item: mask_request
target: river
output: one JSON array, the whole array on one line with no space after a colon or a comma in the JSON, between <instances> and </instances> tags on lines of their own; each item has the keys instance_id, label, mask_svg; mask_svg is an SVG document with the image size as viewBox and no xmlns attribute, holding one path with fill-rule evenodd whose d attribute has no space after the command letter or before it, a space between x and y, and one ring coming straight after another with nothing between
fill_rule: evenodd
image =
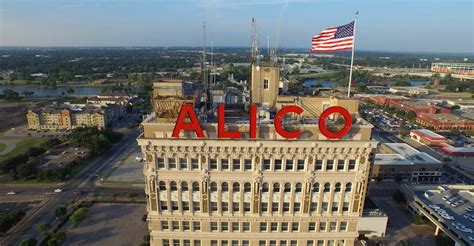
<instances>
[{"instance_id":1,"label":"river","mask_svg":"<svg viewBox=\"0 0 474 246\"><path fill-rule=\"evenodd\" d=\"M67 94L68 90L72 88L73 92L68 94L79 96L92 96L101 94L102 88L104 87L81 86L82 87L68 86L63 86L54 88L34 86L8 86L0 85L0 94L3 94L3 90L10 89L17 92L21 94L26 91L30 91L34 92L33 97L55 97ZM135 92L139 92L141 88L131 88Z\"/></svg>"}]
</instances>

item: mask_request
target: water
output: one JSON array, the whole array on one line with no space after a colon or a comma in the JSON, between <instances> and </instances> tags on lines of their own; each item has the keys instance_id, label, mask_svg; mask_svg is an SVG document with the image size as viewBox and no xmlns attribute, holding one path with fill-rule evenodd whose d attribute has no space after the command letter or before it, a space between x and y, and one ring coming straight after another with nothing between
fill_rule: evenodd
<instances>
[{"instance_id":1,"label":"water","mask_svg":"<svg viewBox=\"0 0 474 246\"><path fill-rule=\"evenodd\" d=\"M92 87L88 86L80 87L68 86L64 86L53 88L42 87L34 86L6 86L0 85L0 94L3 94L3 90L10 89L15 91L21 94L25 91L33 91L34 93L33 97L55 97L63 95L92 96L101 94L102 87ZM66 92L70 89L74 89L74 92L69 94ZM139 88L131 88L135 92L139 91Z\"/></svg>"},{"instance_id":2,"label":"water","mask_svg":"<svg viewBox=\"0 0 474 246\"><path fill-rule=\"evenodd\" d=\"M309 80L305 80L303 83L306 88L312 88L321 87L326 88L335 87L338 85L334 82L328 81L319 81L311 79Z\"/></svg>"}]
</instances>

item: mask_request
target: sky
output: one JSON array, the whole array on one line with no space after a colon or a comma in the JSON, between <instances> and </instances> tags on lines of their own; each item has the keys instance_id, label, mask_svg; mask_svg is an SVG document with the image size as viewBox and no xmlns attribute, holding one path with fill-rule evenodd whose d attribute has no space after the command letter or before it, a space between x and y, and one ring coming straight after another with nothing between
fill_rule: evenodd
<instances>
[{"instance_id":1,"label":"sky","mask_svg":"<svg viewBox=\"0 0 474 246\"><path fill-rule=\"evenodd\" d=\"M311 38L325 28L338 26L353 21L356 9L360 12L357 21L356 49L374 51L433 52L474 53L474 0L469 0L0 0L0 46L203 46L203 21L206 21L207 33L207 45L241 47L249 46L251 34L251 18L256 16L261 47L266 47L269 39L272 47L310 48Z\"/></svg>"}]
</instances>

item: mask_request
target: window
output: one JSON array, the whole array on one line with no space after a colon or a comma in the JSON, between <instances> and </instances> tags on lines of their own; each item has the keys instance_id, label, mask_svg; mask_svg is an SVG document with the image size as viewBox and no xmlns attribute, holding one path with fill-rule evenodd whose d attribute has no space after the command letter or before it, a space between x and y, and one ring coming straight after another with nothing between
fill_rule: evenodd
<instances>
[{"instance_id":1,"label":"window","mask_svg":"<svg viewBox=\"0 0 474 246\"><path fill-rule=\"evenodd\" d=\"M179 209L178 202L179 201L171 201L172 209L173 210L175 211Z\"/></svg>"},{"instance_id":2,"label":"window","mask_svg":"<svg viewBox=\"0 0 474 246\"><path fill-rule=\"evenodd\" d=\"M288 202L284 202L283 205L283 212L288 212L290 209L290 204Z\"/></svg>"},{"instance_id":3,"label":"window","mask_svg":"<svg viewBox=\"0 0 474 246\"><path fill-rule=\"evenodd\" d=\"M343 170L344 169L345 161L346 160L338 160L338 164L337 169L339 170Z\"/></svg>"},{"instance_id":4,"label":"window","mask_svg":"<svg viewBox=\"0 0 474 246\"><path fill-rule=\"evenodd\" d=\"M343 212L345 212L349 211L349 202L343 202Z\"/></svg>"},{"instance_id":5,"label":"window","mask_svg":"<svg viewBox=\"0 0 474 246\"><path fill-rule=\"evenodd\" d=\"M286 164L285 168L288 172L288 170L293 170L293 160L286 160Z\"/></svg>"},{"instance_id":6,"label":"window","mask_svg":"<svg viewBox=\"0 0 474 246\"><path fill-rule=\"evenodd\" d=\"M239 246L239 241L237 240L232 240L231 242L231 246Z\"/></svg>"},{"instance_id":7,"label":"window","mask_svg":"<svg viewBox=\"0 0 474 246\"><path fill-rule=\"evenodd\" d=\"M262 186L262 192L268 192L269 191L269 187L268 183L263 183Z\"/></svg>"},{"instance_id":8,"label":"window","mask_svg":"<svg viewBox=\"0 0 474 246\"><path fill-rule=\"evenodd\" d=\"M217 183L215 182L211 182L210 187L210 191L213 192L217 192Z\"/></svg>"},{"instance_id":9,"label":"window","mask_svg":"<svg viewBox=\"0 0 474 246\"><path fill-rule=\"evenodd\" d=\"M159 184L159 190L161 191L165 191L166 189L166 183L164 181L160 181Z\"/></svg>"},{"instance_id":10,"label":"window","mask_svg":"<svg viewBox=\"0 0 474 246\"><path fill-rule=\"evenodd\" d=\"M282 170L282 160L280 159L275 159L274 162L274 166L275 170Z\"/></svg>"},{"instance_id":11,"label":"window","mask_svg":"<svg viewBox=\"0 0 474 246\"><path fill-rule=\"evenodd\" d=\"M250 223L248 222L243 222L243 231L245 232L249 232L250 230Z\"/></svg>"},{"instance_id":12,"label":"window","mask_svg":"<svg viewBox=\"0 0 474 246\"><path fill-rule=\"evenodd\" d=\"M211 222L211 231L215 232L216 231L218 230L217 226L217 222Z\"/></svg>"},{"instance_id":13,"label":"window","mask_svg":"<svg viewBox=\"0 0 474 246\"><path fill-rule=\"evenodd\" d=\"M197 182L193 182L192 185L192 191L195 192L199 191L200 190L199 185L199 183Z\"/></svg>"},{"instance_id":14,"label":"window","mask_svg":"<svg viewBox=\"0 0 474 246\"><path fill-rule=\"evenodd\" d=\"M250 203L248 202L244 202L244 211L246 212L250 212Z\"/></svg>"},{"instance_id":15,"label":"window","mask_svg":"<svg viewBox=\"0 0 474 246\"><path fill-rule=\"evenodd\" d=\"M318 193L320 188L320 184L317 182L313 184L312 189L313 194L314 192Z\"/></svg>"},{"instance_id":16,"label":"window","mask_svg":"<svg viewBox=\"0 0 474 246\"><path fill-rule=\"evenodd\" d=\"M332 205L332 212L338 212L338 202L333 202Z\"/></svg>"},{"instance_id":17,"label":"window","mask_svg":"<svg viewBox=\"0 0 474 246\"><path fill-rule=\"evenodd\" d=\"M172 230L179 230L179 222L177 221L172 221Z\"/></svg>"},{"instance_id":18,"label":"window","mask_svg":"<svg viewBox=\"0 0 474 246\"><path fill-rule=\"evenodd\" d=\"M226 182L222 183L222 192L227 192L229 188L228 185L228 184L229 183Z\"/></svg>"},{"instance_id":19,"label":"window","mask_svg":"<svg viewBox=\"0 0 474 246\"><path fill-rule=\"evenodd\" d=\"M355 168L356 160L349 160L349 170L354 170Z\"/></svg>"},{"instance_id":20,"label":"window","mask_svg":"<svg viewBox=\"0 0 474 246\"><path fill-rule=\"evenodd\" d=\"M198 159L193 158L192 160L191 158L191 168L192 170L199 169L199 164Z\"/></svg>"},{"instance_id":21,"label":"window","mask_svg":"<svg viewBox=\"0 0 474 246\"><path fill-rule=\"evenodd\" d=\"M276 222L271 222L271 232L276 232L278 229L278 223Z\"/></svg>"},{"instance_id":22,"label":"window","mask_svg":"<svg viewBox=\"0 0 474 246\"><path fill-rule=\"evenodd\" d=\"M319 231L321 232L325 232L326 230L326 222L320 222L319 225Z\"/></svg>"},{"instance_id":23,"label":"window","mask_svg":"<svg viewBox=\"0 0 474 246\"><path fill-rule=\"evenodd\" d=\"M173 239L173 246L180 246L180 240L178 239Z\"/></svg>"},{"instance_id":24,"label":"window","mask_svg":"<svg viewBox=\"0 0 474 246\"><path fill-rule=\"evenodd\" d=\"M165 165L164 158L157 158L157 164L158 168L165 168Z\"/></svg>"},{"instance_id":25,"label":"window","mask_svg":"<svg viewBox=\"0 0 474 246\"><path fill-rule=\"evenodd\" d=\"M200 222L196 221L192 222L193 226L193 230L196 231L200 231L201 227L200 226Z\"/></svg>"},{"instance_id":26,"label":"window","mask_svg":"<svg viewBox=\"0 0 474 246\"><path fill-rule=\"evenodd\" d=\"M170 246L170 241L167 239L163 239L162 242L163 246Z\"/></svg>"},{"instance_id":27,"label":"window","mask_svg":"<svg viewBox=\"0 0 474 246\"><path fill-rule=\"evenodd\" d=\"M263 169L266 170L270 170L270 159L264 159L263 162Z\"/></svg>"},{"instance_id":28,"label":"window","mask_svg":"<svg viewBox=\"0 0 474 246\"><path fill-rule=\"evenodd\" d=\"M252 160L250 159L245 159L244 162L244 170L252 170Z\"/></svg>"},{"instance_id":29,"label":"window","mask_svg":"<svg viewBox=\"0 0 474 246\"><path fill-rule=\"evenodd\" d=\"M316 222L309 222L309 225L308 230L311 232L316 230Z\"/></svg>"},{"instance_id":30,"label":"window","mask_svg":"<svg viewBox=\"0 0 474 246\"><path fill-rule=\"evenodd\" d=\"M259 246L266 246L266 241L264 240L260 240L259 242Z\"/></svg>"},{"instance_id":31,"label":"window","mask_svg":"<svg viewBox=\"0 0 474 246\"><path fill-rule=\"evenodd\" d=\"M223 212L228 212L229 208L228 210L228 202L221 202L221 208Z\"/></svg>"},{"instance_id":32,"label":"window","mask_svg":"<svg viewBox=\"0 0 474 246\"><path fill-rule=\"evenodd\" d=\"M188 191L188 183L186 182L182 182L181 185L181 190L184 191Z\"/></svg>"},{"instance_id":33,"label":"window","mask_svg":"<svg viewBox=\"0 0 474 246\"><path fill-rule=\"evenodd\" d=\"M182 201L182 207L183 211L189 211L189 202L185 201Z\"/></svg>"},{"instance_id":34,"label":"window","mask_svg":"<svg viewBox=\"0 0 474 246\"><path fill-rule=\"evenodd\" d=\"M187 159L185 158L181 158L179 159L180 169L186 169L188 168Z\"/></svg>"},{"instance_id":35,"label":"window","mask_svg":"<svg viewBox=\"0 0 474 246\"><path fill-rule=\"evenodd\" d=\"M240 184L236 182L237 183L233 183L233 192L239 192L240 190Z\"/></svg>"},{"instance_id":36,"label":"window","mask_svg":"<svg viewBox=\"0 0 474 246\"><path fill-rule=\"evenodd\" d=\"M268 90L269 88L269 80L268 79L264 79L264 81L263 86L265 90Z\"/></svg>"},{"instance_id":37,"label":"window","mask_svg":"<svg viewBox=\"0 0 474 246\"><path fill-rule=\"evenodd\" d=\"M310 211L312 212L316 212L317 210L318 203L316 202L311 202Z\"/></svg>"},{"instance_id":38,"label":"window","mask_svg":"<svg viewBox=\"0 0 474 246\"><path fill-rule=\"evenodd\" d=\"M249 241L247 240L243 240L242 242L242 246L249 246Z\"/></svg>"},{"instance_id":39,"label":"window","mask_svg":"<svg viewBox=\"0 0 474 246\"><path fill-rule=\"evenodd\" d=\"M194 240L194 246L201 246L201 240Z\"/></svg>"},{"instance_id":40,"label":"window","mask_svg":"<svg viewBox=\"0 0 474 246\"><path fill-rule=\"evenodd\" d=\"M287 246L287 241L281 240L280 241L280 246Z\"/></svg>"},{"instance_id":41,"label":"window","mask_svg":"<svg viewBox=\"0 0 474 246\"><path fill-rule=\"evenodd\" d=\"M301 183L297 183L295 186L295 191L296 193L301 192L302 192L302 184Z\"/></svg>"},{"instance_id":42,"label":"window","mask_svg":"<svg viewBox=\"0 0 474 246\"><path fill-rule=\"evenodd\" d=\"M341 183L337 182L339 183L336 183L334 192L340 192L341 190Z\"/></svg>"},{"instance_id":43,"label":"window","mask_svg":"<svg viewBox=\"0 0 474 246\"><path fill-rule=\"evenodd\" d=\"M228 224L227 222L221 222L221 231L226 232L228 232L229 231Z\"/></svg>"},{"instance_id":44,"label":"window","mask_svg":"<svg viewBox=\"0 0 474 246\"><path fill-rule=\"evenodd\" d=\"M229 164L228 159L221 159L221 169L224 170L228 170L229 168Z\"/></svg>"},{"instance_id":45,"label":"window","mask_svg":"<svg viewBox=\"0 0 474 246\"><path fill-rule=\"evenodd\" d=\"M323 161L321 160L316 160L315 169L316 170L322 170Z\"/></svg>"},{"instance_id":46,"label":"window","mask_svg":"<svg viewBox=\"0 0 474 246\"><path fill-rule=\"evenodd\" d=\"M297 246L297 241L295 240L291 240L290 242L290 246Z\"/></svg>"},{"instance_id":47,"label":"window","mask_svg":"<svg viewBox=\"0 0 474 246\"><path fill-rule=\"evenodd\" d=\"M168 209L167 204L167 202L165 201L160 201L160 206L162 211L167 210Z\"/></svg>"},{"instance_id":48,"label":"window","mask_svg":"<svg viewBox=\"0 0 474 246\"><path fill-rule=\"evenodd\" d=\"M185 240L187 239L183 240L183 246L190 246L190 240Z\"/></svg>"},{"instance_id":49,"label":"window","mask_svg":"<svg viewBox=\"0 0 474 246\"><path fill-rule=\"evenodd\" d=\"M284 192L291 192L291 184L289 183L285 183L284 188Z\"/></svg>"},{"instance_id":50,"label":"window","mask_svg":"<svg viewBox=\"0 0 474 246\"><path fill-rule=\"evenodd\" d=\"M161 226L162 230L168 230L169 228L168 221L161 221Z\"/></svg>"},{"instance_id":51,"label":"window","mask_svg":"<svg viewBox=\"0 0 474 246\"><path fill-rule=\"evenodd\" d=\"M288 222L282 222L281 225L281 231L284 232L288 232L289 231Z\"/></svg>"},{"instance_id":52,"label":"window","mask_svg":"<svg viewBox=\"0 0 474 246\"><path fill-rule=\"evenodd\" d=\"M217 160L215 159L209 159L209 166L210 170L217 170Z\"/></svg>"},{"instance_id":53,"label":"window","mask_svg":"<svg viewBox=\"0 0 474 246\"><path fill-rule=\"evenodd\" d=\"M174 158L168 158L168 168L171 169L176 169L176 159Z\"/></svg>"},{"instance_id":54,"label":"window","mask_svg":"<svg viewBox=\"0 0 474 246\"><path fill-rule=\"evenodd\" d=\"M317 242L317 246L324 246L324 240L318 240Z\"/></svg>"},{"instance_id":55,"label":"window","mask_svg":"<svg viewBox=\"0 0 474 246\"><path fill-rule=\"evenodd\" d=\"M240 159L233 159L233 170L240 170Z\"/></svg>"},{"instance_id":56,"label":"window","mask_svg":"<svg viewBox=\"0 0 474 246\"><path fill-rule=\"evenodd\" d=\"M326 183L324 184L324 188L323 192L329 192L330 190L330 185L331 187L330 183Z\"/></svg>"},{"instance_id":57,"label":"window","mask_svg":"<svg viewBox=\"0 0 474 246\"><path fill-rule=\"evenodd\" d=\"M340 223L340 231L347 231L347 222L343 222L345 221L341 222Z\"/></svg>"},{"instance_id":58,"label":"window","mask_svg":"<svg viewBox=\"0 0 474 246\"><path fill-rule=\"evenodd\" d=\"M261 222L260 225L260 232L266 232L267 230L267 223L265 222Z\"/></svg>"},{"instance_id":59,"label":"window","mask_svg":"<svg viewBox=\"0 0 474 246\"><path fill-rule=\"evenodd\" d=\"M321 206L322 212L328 212L328 202L322 202L322 208Z\"/></svg>"},{"instance_id":60,"label":"window","mask_svg":"<svg viewBox=\"0 0 474 246\"><path fill-rule=\"evenodd\" d=\"M278 208L279 206L278 202L273 202L272 205L272 212L278 212Z\"/></svg>"},{"instance_id":61,"label":"window","mask_svg":"<svg viewBox=\"0 0 474 246\"><path fill-rule=\"evenodd\" d=\"M189 231L190 230L190 226L189 221L183 221L183 230L185 231Z\"/></svg>"},{"instance_id":62,"label":"window","mask_svg":"<svg viewBox=\"0 0 474 246\"><path fill-rule=\"evenodd\" d=\"M336 227L337 223L335 222L330 222L330 229L329 227L330 231L331 232L332 232L336 231Z\"/></svg>"},{"instance_id":63,"label":"window","mask_svg":"<svg viewBox=\"0 0 474 246\"><path fill-rule=\"evenodd\" d=\"M251 184L247 182L244 184L244 192L251 192Z\"/></svg>"},{"instance_id":64,"label":"window","mask_svg":"<svg viewBox=\"0 0 474 246\"><path fill-rule=\"evenodd\" d=\"M292 232L297 232L299 229L299 223L297 222L292 222Z\"/></svg>"},{"instance_id":65,"label":"window","mask_svg":"<svg viewBox=\"0 0 474 246\"><path fill-rule=\"evenodd\" d=\"M216 240L211 240L211 246L218 246L218 241Z\"/></svg>"},{"instance_id":66,"label":"window","mask_svg":"<svg viewBox=\"0 0 474 246\"><path fill-rule=\"evenodd\" d=\"M198 202L193 202L193 210L196 211L200 211L200 203Z\"/></svg>"},{"instance_id":67,"label":"window","mask_svg":"<svg viewBox=\"0 0 474 246\"><path fill-rule=\"evenodd\" d=\"M274 240L270 240L269 244L270 243L269 245L272 246L276 246L276 241Z\"/></svg>"},{"instance_id":68,"label":"window","mask_svg":"<svg viewBox=\"0 0 474 246\"><path fill-rule=\"evenodd\" d=\"M300 203L299 202L295 202L293 208L293 212L299 212L300 210Z\"/></svg>"},{"instance_id":69,"label":"window","mask_svg":"<svg viewBox=\"0 0 474 246\"><path fill-rule=\"evenodd\" d=\"M174 181L173 180L170 184L170 190L173 191L177 191L177 183Z\"/></svg>"},{"instance_id":70,"label":"window","mask_svg":"<svg viewBox=\"0 0 474 246\"><path fill-rule=\"evenodd\" d=\"M304 168L305 160L298 160L297 163L297 170L299 171L304 170Z\"/></svg>"},{"instance_id":71,"label":"window","mask_svg":"<svg viewBox=\"0 0 474 246\"><path fill-rule=\"evenodd\" d=\"M307 246L314 246L314 241L312 240L307 240Z\"/></svg>"},{"instance_id":72,"label":"window","mask_svg":"<svg viewBox=\"0 0 474 246\"><path fill-rule=\"evenodd\" d=\"M352 187L352 183L347 183L345 188L345 192L351 192Z\"/></svg>"},{"instance_id":73,"label":"window","mask_svg":"<svg viewBox=\"0 0 474 246\"><path fill-rule=\"evenodd\" d=\"M233 202L232 204L233 210L234 212L238 212L239 210L239 202Z\"/></svg>"},{"instance_id":74,"label":"window","mask_svg":"<svg viewBox=\"0 0 474 246\"><path fill-rule=\"evenodd\" d=\"M215 212L219 210L218 209L217 202L211 202L210 206L211 204L211 211Z\"/></svg>"},{"instance_id":75,"label":"window","mask_svg":"<svg viewBox=\"0 0 474 246\"><path fill-rule=\"evenodd\" d=\"M268 210L268 203L266 202L262 202L261 207L261 212L267 212Z\"/></svg>"},{"instance_id":76,"label":"window","mask_svg":"<svg viewBox=\"0 0 474 246\"><path fill-rule=\"evenodd\" d=\"M239 222L232 222L232 231L235 232L239 231Z\"/></svg>"},{"instance_id":77,"label":"window","mask_svg":"<svg viewBox=\"0 0 474 246\"><path fill-rule=\"evenodd\" d=\"M328 171L332 171L333 170L334 160L327 160L326 166L326 170Z\"/></svg>"},{"instance_id":78,"label":"window","mask_svg":"<svg viewBox=\"0 0 474 246\"><path fill-rule=\"evenodd\" d=\"M273 192L275 193L276 192L280 192L280 187L279 183L275 183L274 185L273 183Z\"/></svg>"}]
</instances>

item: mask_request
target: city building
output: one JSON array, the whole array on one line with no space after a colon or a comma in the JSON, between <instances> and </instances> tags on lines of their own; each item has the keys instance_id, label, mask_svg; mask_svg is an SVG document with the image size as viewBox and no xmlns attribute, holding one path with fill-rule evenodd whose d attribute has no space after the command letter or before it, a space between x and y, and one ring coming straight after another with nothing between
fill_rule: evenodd
<instances>
[{"instance_id":1,"label":"city building","mask_svg":"<svg viewBox=\"0 0 474 246\"><path fill-rule=\"evenodd\" d=\"M432 72L449 74L470 75L474 75L474 64L472 63L432 63L431 70Z\"/></svg>"},{"instance_id":2,"label":"city building","mask_svg":"<svg viewBox=\"0 0 474 246\"><path fill-rule=\"evenodd\" d=\"M439 181L441 177L442 163L438 160L427 154L419 151L407 144L403 143L385 143L379 146L379 152L375 156L374 164L371 170L371 179L377 179L377 178L394 180L398 178L412 182L431 183Z\"/></svg>"},{"instance_id":3,"label":"city building","mask_svg":"<svg viewBox=\"0 0 474 246\"><path fill-rule=\"evenodd\" d=\"M442 143L438 146L440 146L442 150L451 155L474 155L474 147L469 146L457 147L450 145L452 144L446 143Z\"/></svg>"},{"instance_id":4,"label":"city building","mask_svg":"<svg viewBox=\"0 0 474 246\"><path fill-rule=\"evenodd\" d=\"M114 122L118 120L121 114L121 108L117 105L110 105L102 106L104 105L81 104L71 104L67 103L61 104L53 103L52 105L35 110L28 110L26 115L29 130L68 130L80 127L96 127L102 129L111 126Z\"/></svg>"},{"instance_id":5,"label":"city building","mask_svg":"<svg viewBox=\"0 0 474 246\"><path fill-rule=\"evenodd\" d=\"M470 211L474 206L474 185L410 185L404 184L401 189L406 199L408 206L414 213L422 216L425 220L434 225L436 229L433 233L438 236L441 233L451 238L456 246L467 245L474 245L473 228L474 219Z\"/></svg>"},{"instance_id":6,"label":"city building","mask_svg":"<svg viewBox=\"0 0 474 246\"><path fill-rule=\"evenodd\" d=\"M274 109L276 104L276 100L279 93L280 77L280 69L278 65L271 63L262 63L258 64L252 64L251 79L252 77L251 90L251 100L252 102L269 109Z\"/></svg>"},{"instance_id":7,"label":"city building","mask_svg":"<svg viewBox=\"0 0 474 246\"><path fill-rule=\"evenodd\" d=\"M280 136L272 121L260 120L256 126L257 138L250 138L248 117L240 116L237 121L226 119L225 131L240 131L241 139L218 138L219 123L204 120L201 109L196 109L204 137L197 137L194 131L181 131L178 137L172 137L175 127L176 117L166 121L158 120L165 116L174 117L177 113L162 113L163 107L155 107L155 112L147 116L142 123L143 132L137 140L145 158L144 173L146 181L148 220L152 245L208 245L212 246L233 245L247 246L282 245L353 245L358 234L358 223L362 216L367 189L369 172L377 142L371 139L372 125L358 116L358 100L327 98L312 98L303 100L313 103L310 109L322 110L331 106L345 106L353 118L353 123L348 134L341 139L328 139L322 134L317 125L317 115L306 109L300 118L296 117L285 118L286 130L299 129L302 134L298 139L286 139ZM278 69L262 67L253 72L252 96L253 102L278 111L284 106L301 104L301 98L278 97ZM155 87L154 100L161 99L159 88ZM316 121L308 122L301 121L304 116L312 116Z\"/></svg>"},{"instance_id":8,"label":"city building","mask_svg":"<svg viewBox=\"0 0 474 246\"><path fill-rule=\"evenodd\" d=\"M397 109L408 110L416 113L417 115L421 113L426 113L435 114L442 113L447 114L451 112L451 110L450 109L441 107L436 105L432 103L427 103L422 101L414 100L408 99L410 100L404 100L389 98L386 102L387 105L397 108Z\"/></svg>"},{"instance_id":9,"label":"city building","mask_svg":"<svg viewBox=\"0 0 474 246\"><path fill-rule=\"evenodd\" d=\"M137 95L129 94L116 94L118 95L110 94L103 94L93 97L91 97L87 98L87 103L90 104L96 104L100 105L115 104L123 106L130 104L138 100L138 96Z\"/></svg>"},{"instance_id":10,"label":"city building","mask_svg":"<svg viewBox=\"0 0 474 246\"><path fill-rule=\"evenodd\" d=\"M388 91L391 93L396 93L414 95L429 95L429 90L424 89L416 87L390 87L390 88Z\"/></svg>"},{"instance_id":11,"label":"city building","mask_svg":"<svg viewBox=\"0 0 474 246\"><path fill-rule=\"evenodd\" d=\"M450 142L449 141L449 140L443 136L429 130L425 129L415 129L417 130L412 130L410 131L410 135L411 139L422 144L432 146L438 146L442 143Z\"/></svg>"},{"instance_id":12,"label":"city building","mask_svg":"<svg viewBox=\"0 0 474 246\"><path fill-rule=\"evenodd\" d=\"M424 126L431 127L438 131L448 131L456 129L462 131L470 130L474 130L474 120L471 120L458 115L447 113L434 114L432 113L421 113L417 115L416 120L418 123Z\"/></svg>"}]
</instances>

